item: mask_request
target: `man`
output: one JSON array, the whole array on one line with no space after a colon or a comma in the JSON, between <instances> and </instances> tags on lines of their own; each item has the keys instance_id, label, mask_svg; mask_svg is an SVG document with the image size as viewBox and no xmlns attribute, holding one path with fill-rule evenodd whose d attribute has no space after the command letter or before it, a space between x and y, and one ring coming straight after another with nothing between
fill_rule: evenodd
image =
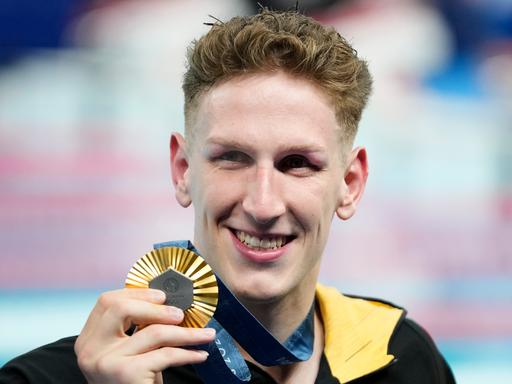
<instances>
[{"instance_id":1,"label":"man","mask_svg":"<svg viewBox=\"0 0 512 384\"><path fill-rule=\"evenodd\" d=\"M353 215L364 190L368 172L365 148L352 148L357 126L371 89L371 79L365 63L339 34L296 12L276 12L263 9L258 15L215 23L207 34L191 46L183 87L185 95L185 138L175 132L171 139L171 165L177 200L184 208L193 205L195 214L194 245L230 290L279 342L284 343L312 312L314 339L309 360L289 364L261 365L239 345L240 352L248 362L254 383L454 383L451 372L428 335L405 316L403 310L385 302L348 297L317 284L320 263L333 216L346 220ZM162 305L166 296L156 289L126 289L102 294L78 338L68 338L38 349L7 364L0 377L7 382L169 383L193 383L202 381L190 364L208 364L208 353L186 347L214 342L215 330L179 327L184 313L174 307ZM126 334L132 323L149 325L131 334ZM211 382L225 383L226 377L208 377Z\"/></svg>"}]
</instances>

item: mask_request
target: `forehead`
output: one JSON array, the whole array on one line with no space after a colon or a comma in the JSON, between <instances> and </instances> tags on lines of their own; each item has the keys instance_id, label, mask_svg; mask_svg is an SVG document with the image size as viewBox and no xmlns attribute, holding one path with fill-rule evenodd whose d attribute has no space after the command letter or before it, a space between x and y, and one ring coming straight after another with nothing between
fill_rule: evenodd
<instances>
[{"instance_id":1,"label":"forehead","mask_svg":"<svg viewBox=\"0 0 512 384\"><path fill-rule=\"evenodd\" d=\"M234 141L240 140L254 144L298 146L312 145L321 146L326 150L332 149L339 152L340 128L338 124L333 103L329 95L312 81L280 72L262 73L241 76L219 83L200 97L193 126L194 140L203 143L220 139Z\"/></svg>"}]
</instances>

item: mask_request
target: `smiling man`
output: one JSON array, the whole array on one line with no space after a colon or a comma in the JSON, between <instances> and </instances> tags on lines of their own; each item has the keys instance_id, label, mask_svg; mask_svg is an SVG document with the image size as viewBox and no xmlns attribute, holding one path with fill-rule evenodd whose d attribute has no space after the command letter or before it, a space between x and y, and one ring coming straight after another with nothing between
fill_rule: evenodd
<instances>
[{"instance_id":1,"label":"smiling man","mask_svg":"<svg viewBox=\"0 0 512 384\"><path fill-rule=\"evenodd\" d=\"M171 146L173 157L173 180L177 187L178 201L184 206L195 205L195 244L213 268L247 305L258 307L262 304L261 313L265 312L269 304L292 306L303 317L311 305L322 254L334 212L344 219L350 217L363 190L367 172L364 149L357 149L343 158L339 127L331 100L320 87L311 80L289 74L279 68L265 73L239 74L234 78L217 84L201 97L201 103L195 112L194 124L190 127L195 136L189 146L177 133L173 136ZM350 182L345 182L343 162L349 163Z\"/></svg>"},{"instance_id":2,"label":"smiling man","mask_svg":"<svg viewBox=\"0 0 512 384\"><path fill-rule=\"evenodd\" d=\"M386 302L345 296L333 289L318 285L317 280L322 256L333 218L347 220L354 214L365 187L368 171L366 151L362 147L352 148L357 126L371 89L371 80L366 64L337 32L295 12L275 12L264 9L257 15L214 24L209 32L191 46L184 82L185 102L185 137L175 132L171 139L171 165L177 200L184 207L193 206L195 216L194 245L222 281L251 314L275 337L275 347L297 348L305 343L309 358L262 365L235 336L232 349L247 361L252 383L453 383L455 379L427 333L404 315L405 311ZM188 346L220 341L211 328L197 329L179 327L183 314L180 310L163 304L165 298L162 292L149 289L127 289L101 295L78 339L68 338L34 351L7 364L1 376L17 382L160 383L236 383L236 377L216 373L211 356ZM240 322L234 326L247 334L257 330L250 324ZM149 325L132 334L127 331L132 323Z\"/></svg>"}]
</instances>

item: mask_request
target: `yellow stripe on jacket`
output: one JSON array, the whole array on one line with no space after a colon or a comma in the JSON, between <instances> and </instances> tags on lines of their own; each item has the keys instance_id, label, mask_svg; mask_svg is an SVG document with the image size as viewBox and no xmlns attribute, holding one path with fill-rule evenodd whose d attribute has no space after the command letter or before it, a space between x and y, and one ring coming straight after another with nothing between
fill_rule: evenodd
<instances>
[{"instance_id":1,"label":"yellow stripe on jacket","mask_svg":"<svg viewBox=\"0 0 512 384\"><path fill-rule=\"evenodd\" d=\"M393 355L388 354L388 345L394 330L402 317L404 310L380 302L344 296L338 290L318 284L316 291L316 296L323 322L325 337L325 346L324 351L333 375L343 384L368 374L386 366L394 359Z\"/></svg>"}]
</instances>

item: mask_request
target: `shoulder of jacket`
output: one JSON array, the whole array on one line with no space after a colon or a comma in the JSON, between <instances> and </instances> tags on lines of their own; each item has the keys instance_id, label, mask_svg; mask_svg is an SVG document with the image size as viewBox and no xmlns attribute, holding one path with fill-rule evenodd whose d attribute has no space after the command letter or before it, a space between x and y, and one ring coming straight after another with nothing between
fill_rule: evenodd
<instances>
[{"instance_id":1,"label":"shoulder of jacket","mask_svg":"<svg viewBox=\"0 0 512 384\"><path fill-rule=\"evenodd\" d=\"M397 363L393 370L402 370L402 374L407 374L411 380L418 382L420 377L428 377L428 383L455 383L455 379L451 370L429 333L413 320L409 318L405 318L397 327L390 341L389 351L397 357Z\"/></svg>"},{"instance_id":2,"label":"shoulder of jacket","mask_svg":"<svg viewBox=\"0 0 512 384\"><path fill-rule=\"evenodd\" d=\"M405 378L405 382L426 383L439 383L454 384L455 380L449 367L430 336L422 327L406 316L406 310L388 301L375 298L342 294L336 289L318 284L316 295L324 326L325 340L325 353L333 374L343 384L376 373L389 376L392 383Z\"/></svg>"},{"instance_id":3,"label":"shoulder of jacket","mask_svg":"<svg viewBox=\"0 0 512 384\"><path fill-rule=\"evenodd\" d=\"M346 383L352 380L382 369L391 364L395 360L395 356L388 352L389 344L397 326L404 319L406 311L402 308L382 300L353 296L343 295L337 289L323 286L319 284L316 291L316 296L324 326L325 346L324 351L333 375L342 383Z\"/></svg>"}]
</instances>

